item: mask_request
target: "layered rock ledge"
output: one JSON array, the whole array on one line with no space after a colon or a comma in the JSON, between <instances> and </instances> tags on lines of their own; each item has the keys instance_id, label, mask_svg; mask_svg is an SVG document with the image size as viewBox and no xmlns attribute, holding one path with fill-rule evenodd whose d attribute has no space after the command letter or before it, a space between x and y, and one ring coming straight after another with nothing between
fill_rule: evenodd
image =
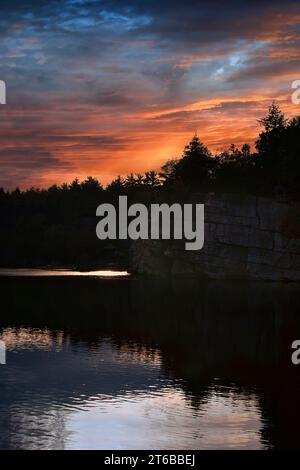
<instances>
[{"instance_id":1,"label":"layered rock ledge","mask_svg":"<svg viewBox=\"0 0 300 470\"><path fill-rule=\"evenodd\" d=\"M300 281L300 203L287 202L249 195L221 194L207 193L209 194L194 194L189 197L189 202L205 204L205 240L203 249L199 251L185 251L184 242L176 240L140 240L132 242L131 249L131 272L160 276L171 275L188 275L199 276L210 279L244 279L274 281Z\"/></svg>"}]
</instances>

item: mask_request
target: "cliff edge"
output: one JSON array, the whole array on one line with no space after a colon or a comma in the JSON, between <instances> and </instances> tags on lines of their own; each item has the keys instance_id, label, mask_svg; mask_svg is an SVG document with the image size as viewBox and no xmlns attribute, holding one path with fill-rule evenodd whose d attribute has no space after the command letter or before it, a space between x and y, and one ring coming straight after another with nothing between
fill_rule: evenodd
<instances>
[{"instance_id":1,"label":"cliff edge","mask_svg":"<svg viewBox=\"0 0 300 470\"><path fill-rule=\"evenodd\" d=\"M173 240L139 240L131 243L131 271L136 273L162 276L167 275L189 275L198 276L210 279L242 279L272 281L300 281L300 203L285 202L251 195L221 194L207 193L209 194L194 194L189 198L190 202L205 204L205 240L203 249L199 251L185 251L183 241Z\"/></svg>"}]
</instances>

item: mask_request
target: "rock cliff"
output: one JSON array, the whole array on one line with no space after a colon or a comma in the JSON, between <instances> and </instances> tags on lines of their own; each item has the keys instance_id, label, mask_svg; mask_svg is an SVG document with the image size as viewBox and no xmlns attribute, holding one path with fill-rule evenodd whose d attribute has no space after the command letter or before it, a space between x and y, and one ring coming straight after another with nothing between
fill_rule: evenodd
<instances>
[{"instance_id":1,"label":"rock cliff","mask_svg":"<svg viewBox=\"0 0 300 470\"><path fill-rule=\"evenodd\" d=\"M199 251L185 251L183 242L175 240L140 240L132 242L131 251L131 271L136 273L156 275L191 275L214 279L236 279L300 281L300 203L287 202L249 195L217 194L209 193L207 194L195 194L190 197L190 201L205 204L205 240L203 249Z\"/></svg>"}]
</instances>

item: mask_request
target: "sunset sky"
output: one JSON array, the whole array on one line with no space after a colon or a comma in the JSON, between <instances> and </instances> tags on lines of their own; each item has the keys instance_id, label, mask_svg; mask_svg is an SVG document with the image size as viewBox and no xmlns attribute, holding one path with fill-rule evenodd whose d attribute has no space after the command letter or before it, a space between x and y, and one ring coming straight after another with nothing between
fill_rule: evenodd
<instances>
[{"instance_id":1,"label":"sunset sky","mask_svg":"<svg viewBox=\"0 0 300 470\"><path fill-rule=\"evenodd\" d=\"M180 156L184 146L196 131L204 143L212 150L220 150L231 144L253 143L259 131L257 119L265 114L271 101L276 99L287 115L300 115L300 106L291 104L291 83L300 77L300 2L296 1L160 1L28 0L1 0L0 40L0 78L7 84L7 105L0 105L0 186L7 188L37 186L46 186L92 175L106 183L119 174L157 169L165 160Z\"/></svg>"}]
</instances>

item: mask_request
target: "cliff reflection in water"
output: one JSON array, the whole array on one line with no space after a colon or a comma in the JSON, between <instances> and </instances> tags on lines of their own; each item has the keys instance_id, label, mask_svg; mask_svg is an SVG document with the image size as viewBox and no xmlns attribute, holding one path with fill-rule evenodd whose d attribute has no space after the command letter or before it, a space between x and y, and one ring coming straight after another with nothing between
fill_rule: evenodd
<instances>
[{"instance_id":1,"label":"cliff reflection in water","mask_svg":"<svg viewBox=\"0 0 300 470\"><path fill-rule=\"evenodd\" d=\"M275 448L298 447L298 429L300 380L299 369L291 364L291 342L300 337L300 288L295 285L227 283L210 282L205 284L192 280L167 282L131 279L53 278L28 278L0 278L1 312L1 338L7 345L7 365L0 367L0 449L127 448Z\"/></svg>"}]
</instances>

